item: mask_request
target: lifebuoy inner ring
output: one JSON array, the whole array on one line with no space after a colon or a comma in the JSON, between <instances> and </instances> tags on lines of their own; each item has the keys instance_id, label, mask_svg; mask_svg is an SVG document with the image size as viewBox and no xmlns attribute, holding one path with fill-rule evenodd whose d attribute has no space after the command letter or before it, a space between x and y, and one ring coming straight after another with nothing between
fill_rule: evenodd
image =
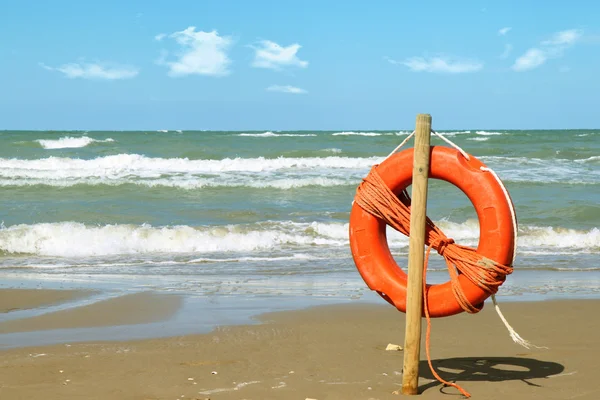
<instances>
[{"instance_id":1,"label":"lifebuoy inner ring","mask_svg":"<svg viewBox=\"0 0 600 400\"><path fill-rule=\"evenodd\" d=\"M480 161L471 155L468 161L460 152L448 147L431 146L429 178L444 180L456 186L467 195L475 209L479 220L480 230L479 242L476 250L478 254L499 264L512 267L514 258L516 235L516 219L511 199L499 180L491 173L481 169L487 167ZM396 263L387 244L386 223L363 209L355 200L351 210L349 231L352 254L356 267L367 285L402 312L406 312L406 297L407 275ZM393 193L398 195L410 185L412 180L413 149L407 149L390 157L375 168L380 177ZM427 285L427 306L431 317L442 317L461 313L463 309L454 295L451 282L437 285ZM467 300L472 304L481 308L485 299L492 294L459 273L458 281Z\"/></svg>"}]
</instances>

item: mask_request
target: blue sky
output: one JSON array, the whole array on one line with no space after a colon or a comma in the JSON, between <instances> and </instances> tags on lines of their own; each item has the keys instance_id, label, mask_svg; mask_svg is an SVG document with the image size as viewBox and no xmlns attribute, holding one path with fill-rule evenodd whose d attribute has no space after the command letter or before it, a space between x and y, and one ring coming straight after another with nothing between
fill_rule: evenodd
<instances>
[{"instance_id":1,"label":"blue sky","mask_svg":"<svg viewBox=\"0 0 600 400\"><path fill-rule=\"evenodd\" d=\"M0 17L0 91L0 129L216 129L220 130L383 129L407 129L413 126L416 113L432 113L434 129L468 129L599 128L600 120L598 94L600 90L600 2L530 1L371 1L207 1L50 1L4 0Z\"/></svg>"}]
</instances>

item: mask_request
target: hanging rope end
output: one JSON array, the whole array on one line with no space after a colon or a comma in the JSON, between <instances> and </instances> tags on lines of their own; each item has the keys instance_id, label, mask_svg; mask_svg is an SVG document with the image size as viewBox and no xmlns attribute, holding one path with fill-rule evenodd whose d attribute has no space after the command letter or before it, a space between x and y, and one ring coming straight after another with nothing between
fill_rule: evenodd
<instances>
[{"instance_id":1,"label":"hanging rope end","mask_svg":"<svg viewBox=\"0 0 600 400\"><path fill-rule=\"evenodd\" d=\"M535 345L520 336L516 331L508 322L501 311L494 294L492 294L492 300L496 311L502 321L509 332L511 339L517 344L527 349L534 347L540 349L548 349L548 347Z\"/></svg>"}]
</instances>

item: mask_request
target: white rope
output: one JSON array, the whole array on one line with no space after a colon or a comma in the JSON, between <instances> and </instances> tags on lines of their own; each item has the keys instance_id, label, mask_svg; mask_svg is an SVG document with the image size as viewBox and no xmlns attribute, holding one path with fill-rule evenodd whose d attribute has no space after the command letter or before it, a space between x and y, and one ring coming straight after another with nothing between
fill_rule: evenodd
<instances>
[{"instance_id":1,"label":"white rope","mask_svg":"<svg viewBox=\"0 0 600 400\"><path fill-rule=\"evenodd\" d=\"M492 174L503 191L510 210L513 226L514 241L513 244L513 252L511 262L511 267L514 262L516 255L518 231L516 215L510 196L506 188L496 173L490 168L481 166L480 170L484 172L488 172ZM508 322L502 313L496 299L495 293L491 297L496 311L502 321L507 329L513 341L518 344L528 349L532 347L539 348L539 349L543 348L547 349L547 347L539 347L522 338Z\"/></svg>"},{"instance_id":2,"label":"white rope","mask_svg":"<svg viewBox=\"0 0 600 400\"><path fill-rule=\"evenodd\" d=\"M456 149L468 160L470 160L470 156L464 150L447 138L433 130L431 130L431 134L432 133Z\"/></svg>"},{"instance_id":3,"label":"white rope","mask_svg":"<svg viewBox=\"0 0 600 400\"><path fill-rule=\"evenodd\" d=\"M518 232L516 214L510 197L508 192L506 188L498 176L491 168L482 166L479 170L486 172L490 172L494 177L502 189L510 209L513 226L514 241L513 246L513 253L511 263L512 266L516 257L517 244Z\"/></svg>"},{"instance_id":4,"label":"white rope","mask_svg":"<svg viewBox=\"0 0 600 400\"><path fill-rule=\"evenodd\" d=\"M432 129L431 133L438 137L460 152L467 160L470 160L470 157L468 153L464 151L461 147L457 145L442 135L438 133ZM384 160L386 160L394 154L401 148L415 135L416 131L414 131L404 139Z\"/></svg>"},{"instance_id":5,"label":"white rope","mask_svg":"<svg viewBox=\"0 0 600 400\"><path fill-rule=\"evenodd\" d=\"M518 344L528 349L534 347L540 349L548 349L548 347L542 346L543 347L537 346L522 338L508 322L502 313L498 304L494 293L491 297L496 311L505 326L508 330L513 341Z\"/></svg>"},{"instance_id":6,"label":"white rope","mask_svg":"<svg viewBox=\"0 0 600 400\"><path fill-rule=\"evenodd\" d=\"M406 144L410 138L411 138L415 135L416 131L414 131L404 139L400 144L384 159L384 161L388 159L390 157Z\"/></svg>"}]
</instances>

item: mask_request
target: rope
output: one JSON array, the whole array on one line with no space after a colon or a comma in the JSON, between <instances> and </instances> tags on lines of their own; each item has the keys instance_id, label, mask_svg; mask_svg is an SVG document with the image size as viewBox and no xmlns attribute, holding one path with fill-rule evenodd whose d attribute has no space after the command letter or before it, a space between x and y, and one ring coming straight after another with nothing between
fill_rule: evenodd
<instances>
[{"instance_id":1,"label":"rope","mask_svg":"<svg viewBox=\"0 0 600 400\"><path fill-rule=\"evenodd\" d=\"M427 359L430 370L436 379L441 383L445 385L454 387L462 393L467 398L471 397L470 393L468 392L459 385L455 383L444 380L435 370L432 364L430 353L431 320L428 307L425 300L424 309L427 323L426 336L426 351ZM426 274L427 268L424 268L423 273L423 292L426 301L427 295ZM426 253L425 264L426 266L429 259L430 251L432 246L429 246Z\"/></svg>"},{"instance_id":2,"label":"rope","mask_svg":"<svg viewBox=\"0 0 600 400\"><path fill-rule=\"evenodd\" d=\"M466 297L459 282L459 274L463 274L466 278L491 296L496 311L509 332L513 341L527 348L531 346L538 347L521 338L505 319L496 301L495 294L507 275L513 272L512 264L516 254L517 223L514 208L508 192L494 171L489 168L481 167L482 171L491 172L502 188L509 205L514 228L515 241L512 260L508 266L482 256L473 248L456 244L453 239L449 238L426 216L426 223L425 244L428 246L423 271L423 284L424 310L427 322L426 341L426 351L429 367L436 379L445 385L456 387L466 398L471 395L457 384L445 381L437 374L431 362L430 351L431 320L427 300L428 292L426 282L426 274L430 251L433 247L445 260L450 275L452 291L457 301L463 310L468 313L478 313L484 305L473 305ZM404 235L409 236L410 222L410 207L411 201L408 191L404 190L398 195L394 194L387 186L376 170L377 164L371 168L367 176L358 187L355 202L366 211L382 220ZM432 130L432 133L448 143L457 150L469 161L469 155L456 144ZM402 143L385 158L391 157L415 134L414 130Z\"/></svg>"},{"instance_id":3,"label":"rope","mask_svg":"<svg viewBox=\"0 0 600 400\"><path fill-rule=\"evenodd\" d=\"M468 160L470 160L470 156L461 148L453 142L445 137L443 135L439 134L433 130L431 130L431 133L435 135L447 143L451 146L456 149Z\"/></svg>"},{"instance_id":4,"label":"rope","mask_svg":"<svg viewBox=\"0 0 600 400\"><path fill-rule=\"evenodd\" d=\"M457 244L452 239L448 237L426 216L426 223L425 244L435 249L445 259L450 274L453 293L461 306L466 312L475 313L481 310L481 305L474 305L470 303L464 294L458 280L459 273L465 275L472 283L488 293L496 293L498 288L504 281L505 276L512 273L512 267L503 265L479 255L474 248ZM398 197L387 187L377 172L375 165L368 175L358 187L355 201L366 211L379 218L406 236L410 236L410 198L405 189Z\"/></svg>"},{"instance_id":5,"label":"rope","mask_svg":"<svg viewBox=\"0 0 600 400\"><path fill-rule=\"evenodd\" d=\"M416 131L414 131L404 139L386 158L386 159L393 155L395 153L401 148L415 135Z\"/></svg>"}]
</instances>

